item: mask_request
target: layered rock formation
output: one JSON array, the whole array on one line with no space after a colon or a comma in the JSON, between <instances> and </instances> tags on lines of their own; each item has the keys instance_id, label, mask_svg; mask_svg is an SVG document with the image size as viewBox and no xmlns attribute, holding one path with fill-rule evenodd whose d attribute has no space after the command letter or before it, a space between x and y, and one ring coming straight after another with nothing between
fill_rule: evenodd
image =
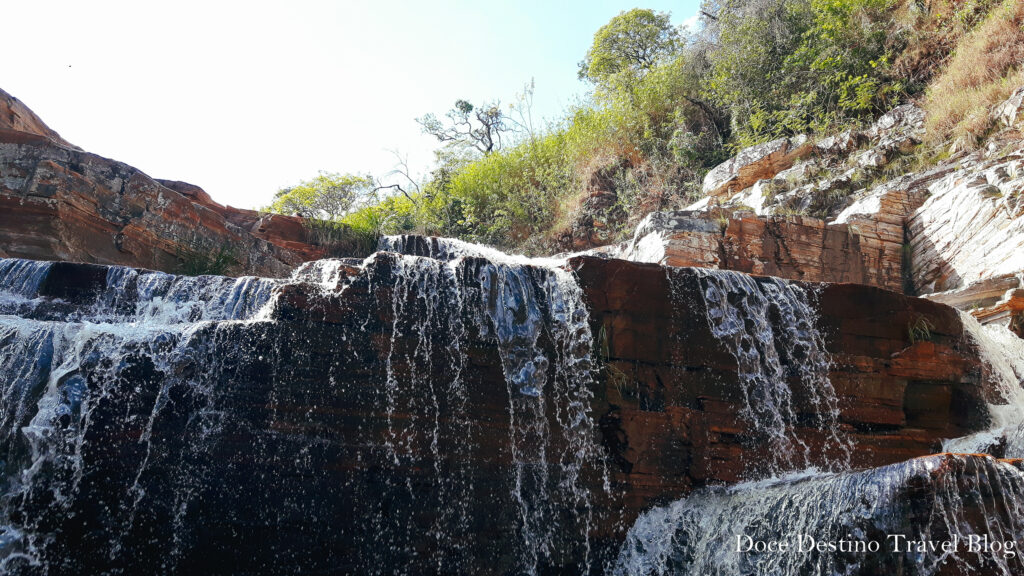
<instances>
[{"instance_id":1,"label":"layered rock formation","mask_svg":"<svg viewBox=\"0 0 1024 576\"><path fill-rule=\"evenodd\" d=\"M64 141L19 101L0 90L0 256L64 260L133 266L170 271L180 270L190 259L202 259L221 250L234 262L233 272L276 276L287 275L297 264L325 256L325 249L311 244L300 219L221 206L198 187L182 183L155 180L133 167L80 150Z\"/></svg>"},{"instance_id":2,"label":"layered rock formation","mask_svg":"<svg viewBox=\"0 0 1024 576\"><path fill-rule=\"evenodd\" d=\"M849 282L901 290L904 282L903 275L901 241L863 233L850 225L829 223L807 216L761 217L748 211L720 212L713 219L707 211L655 212L639 226L634 240L618 252L618 256L635 261L657 263L670 266L691 266L724 269L815 282Z\"/></svg>"},{"instance_id":3,"label":"layered rock formation","mask_svg":"<svg viewBox=\"0 0 1024 576\"><path fill-rule=\"evenodd\" d=\"M387 247L422 256L378 255L366 261L321 261L302 268L291 281L169 276L161 273L87 265L2 261L0 319L4 416L0 433L5 455L2 564L9 574L32 574L40 564L51 574L110 571L179 573L418 572L600 572L610 570L625 532L640 513L708 484L752 479L808 466L826 469L881 465L935 452L943 439L984 429L988 420L979 362L955 311L942 305L856 284L816 286L726 272L678 269L590 257L573 258L562 268L517 260L449 241L398 238ZM916 341L907 326L930 325L929 338Z\"/></svg>"},{"instance_id":4,"label":"layered rock formation","mask_svg":"<svg viewBox=\"0 0 1024 576\"><path fill-rule=\"evenodd\" d=\"M1014 574L1024 556L915 550L885 554L728 555L711 550L739 534L759 539L804 531L817 539L912 537L1023 540L1024 479L1019 461L936 453L945 448L1024 456L1021 344L1002 326L990 333L950 306L1023 333L1020 135L1010 126L988 149L878 184L867 184L919 143L923 118L914 106L898 108L871 127L815 142L788 138L745 151L707 176L708 199L682 212L652 214L627 246L609 251L635 261L590 256L530 261L452 240L396 236L370 259L319 260L325 249L308 243L302 221L220 206L196 185L160 180L69 145L19 102L0 91L0 255L86 261L82 264L0 260L0 571L13 574L144 573L266 574L329 573L809 573ZM289 279L177 276L105 263L174 270L191 256L231 247L241 270ZM1024 97L1020 92L994 113L1012 126ZM582 243L607 241L604 222L591 220ZM608 198L595 195L592 206L608 209ZM899 293L930 292L928 300Z\"/></svg>"},{"instance_id":5,"label":"layered rock formation","mask_svg":"<svg viewBox=\"0 0 1024 576\"><path fill-rule=\"evenodd\" d=\"M610 251L629 259L675 265L707 266L803 280L862 283L929 296L970 311L985 322L997 322L1022 330L1020 290L1024 283L1013 278L1024 274L1024 203L1021 199L1024 139L1016 129L1024 88L992 111L1005 129L991 138L985 149L968 154L964 151L916 170L910 157L924 134L923 112L912 105L898 107L864 131L848 131L812 144L784 139L747 149L709 173L704 184L705 198L682 212L654 213L640 225L632 242Z\"/></svg>"},{"instance_id":6,"label":"layered rock formation","mask_svg":"<svg viewBox=\"0 0 1024 576\"><path fill-rule=\"evenodd\" d=\"M924 114L912 105L893 110L864 131L849 131L811 144L806 138L782 139L750 148L709 172L704 182L705 198L682 212L653 213L638 228L630 243L612 252L628 259L673 265L721 268L807 281L854 282L900 290L905 287L904 222L922 200L922 186L939 176L928 173L874 192L870 198L855 202L851 194L870 174L920 142ZM840 214L841 206L850 206Z\"/></svg>"}]
</instances>

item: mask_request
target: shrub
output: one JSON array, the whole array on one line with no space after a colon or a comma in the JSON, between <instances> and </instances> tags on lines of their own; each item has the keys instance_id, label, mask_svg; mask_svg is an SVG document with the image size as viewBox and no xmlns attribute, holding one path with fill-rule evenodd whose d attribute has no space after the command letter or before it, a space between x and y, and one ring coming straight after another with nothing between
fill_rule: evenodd
<instances>
[{"instance_id":1,"label":"shrub","mask_svg":"<svg viewBox=\"0 0 1024 576\"><path fill-rule=\"evenodd\" d=\"M731 110L736 148L749 146L782 136L805 132L822 132L835 129L891 107L902 97L905 88L899 78L890 75L891 50L897 31L892 30L890 13L896 4L894 0L720 0L713 33L718 35L717 45L707 53L712 67L706 91L710 99Z\"/></svg>"},{"instance_id":2,"label":"shrub","mask_svg":"<svg viewBox=\"0 0 1024 576\"><path fill-rule=\"evenodd\" d=\"M454 175L445 194L446 204L457 203L462 216L461 225L466 233L473 239L503 246L511 246L549 228L555 219L560 197L573 189L573 177L566 153L564 131L554 130L545 136L525 141L510 149L488 155L465 166Z\"/></svg>"}]
</instances>

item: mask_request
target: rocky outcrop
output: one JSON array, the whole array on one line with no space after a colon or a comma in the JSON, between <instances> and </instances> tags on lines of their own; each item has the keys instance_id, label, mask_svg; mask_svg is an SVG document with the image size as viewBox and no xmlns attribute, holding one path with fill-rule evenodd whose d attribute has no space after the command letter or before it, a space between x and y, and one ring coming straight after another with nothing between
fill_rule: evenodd
<instances>
[{"instance_id":1,"label":"rocky outcrop","mask_svg":"<svg viewBox=\"0 0 1024 576\"><path fill-rule=\"evenodd\" d=\"M862 283L923 295L968 311L984 322L1004 324L1020 332L1024 319L1020 312L1017 277L1024 272L1024 140L1014 127L1024 88L992 112L1008 128L990 138L986 148L969 154L961 152L916 171L907 159L924 136L924 112L912 105L899 106L864 130L851 130L819 141L800 159L785 154L793 145L784 139L748 149L710 172L704 189L710 196L680 212L653 214L639 226L632 242L607 252L638 261L720 268L801 280ZM907 166L904 173L887 179L880 168Z\"/></svg>"},{"instance_id":2,"label":"rocky outcrop","mask_svg":"<svg viewBox=\"0 0 1024 576\"><path fill-rule=\"evenodd\" d=\"M745 189L762 179L770 178L793 165L796 160L810 152L812 148L808 143L807 138L803 137L783 138L742 150L738 155L708 172L703 183L704 196L716 197L730 195Z\"/></svg>"},{"instance_id":3,"label":"rocky outcrop","mask_svg":"<svg viewBox=\"0 0 1024 576\"><path fill-rule=\"evenodd\" d=\"M689 211L650 214L638 229L634 240L619 251L622 257L630 260L676 266L691 266L740 271L753 274L816 282L850 282L900 290L903 284L902 235L883 236L844 224L826 224L823 220L802 216L778 216L760 217L748 211L725 212Z\"/></svg>"},{"instance_id":4,"label":"rocky outcrop","mask_svg":"<svg viewBox=\"0 0 1024 576\"><path fill-rule=\"evenodd\" d=\"M704 183L705 198L683 211L653 214L640 224L631 243L609 251L627 259L672 265L710 267L810 281L862 283L897 290L907 288L907 253L905 247L905 221L924 201L927 185L953 171L953 167L942 167L871 188L863 187L878 170L920 143L923 132L923 112L911 104L890 111L866 130L850 130L809 144L806 138L782 139L743 150L738 155L709 172Z\"/></svg>"},{"instance_id":5,"label":"rocky outcrop","mask_svg":"<svg viewBox=\"0 0 1024 576\"><path fill-rule=\"evenodd\" d=\"M795 466L877 466L938 451L942 439L982 430L988 419L978 361L953 308L875 288L847 284L815 285L590 257L569 260L578 281L554 268L460 252L462 245L411 239L390 246L433 258L380 254L367 261L324 261L302 268L291 281L173 277L153 272L5 261L0 276L21 298L1 299L0 381L20 392L4 395L2 443L7 471L34 470L22 478L32 490L10 501L2 517L19 535L10 545L27 556L5 557L10 574L30 571L20 559L34 558L55 574L88 571L211 573L293 573L312 571L600 572L614 560L625 532L639 513L703 486L756 478ZM930 328L925 339L907 329L923 322Z\"/></svg>"},{"instance_id":6,"label":"rocky outcrop","mask_svg":"<svg viewBox=\"0 0 1024 576\"><path fill-rule=\"evenodd\" d=\"M168 271L180 270L191 260L202 260L219 251L234 262L231 272L276 276L287 275L297 264L325 256L325 248L310 244L301 219L232 208L217 204L200 188L184 183L155 180L133 167L85 152L67 143L16 100L0 92L0 256L66 260L142 267Z\"/></svg>"},{"instance_id":7,"label":"rocky outcrop","mask_svg":"<svg viewBox=\"0 0 1024 576\"><path fill-rule=\"evenodd\" d=\"M56 132L50 128L32 111L19 100L0 88L0 130L6 130L26 133L40 136L66 148L80 149L66 141Z\"/></svg>"},{"instance_id":8,"label":"rocky outcrop","mask_svg":"<svg viewBox=\"0 0 1024 576\"><path fill-rule=\"evenodd\" d=\"M993 118L1003 126L1011 128L1016 125L1021 116L1021 112L1024 111L1024 86L1016 89L1008 99L994 109L992 114Z\"/></svg>"},{"instance_id":9,"label":"rocky outcrop","mask_svg":"<svg viewBox=\"0 0 1024 576\"><path fill-rule=\"evenodd\" d=\"M1024 271L1024 174L1024 142L1016 140L1009 151L980 151L959 161L959 167L928 187L928 198L908 219L908 237L911 249L912 272L915 288L923 294L959 289L990 278Z\"/></svg>"}]
</instances>

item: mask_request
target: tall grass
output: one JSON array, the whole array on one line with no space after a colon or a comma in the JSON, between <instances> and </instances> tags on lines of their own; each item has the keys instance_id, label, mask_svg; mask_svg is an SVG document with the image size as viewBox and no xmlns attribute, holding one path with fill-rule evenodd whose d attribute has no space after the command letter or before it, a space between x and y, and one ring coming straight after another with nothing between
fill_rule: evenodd
<instances>
[{"instance_id":1,"label":"tall grass","mask_svg":"<svg viewBox=\"0 0 1024 576\"><path fill-rule=\"evenodd\" d=\"M992 128L991 109L1009 97L1016 88L1024 84L1024 3L1019 0L1007 0L991 12L986 19L962 39L946 68L930 87L926 95L924 106L927 113L927 128L931 144L952 140L958 148L975 148Z\"/></svg>"}]
</instances>

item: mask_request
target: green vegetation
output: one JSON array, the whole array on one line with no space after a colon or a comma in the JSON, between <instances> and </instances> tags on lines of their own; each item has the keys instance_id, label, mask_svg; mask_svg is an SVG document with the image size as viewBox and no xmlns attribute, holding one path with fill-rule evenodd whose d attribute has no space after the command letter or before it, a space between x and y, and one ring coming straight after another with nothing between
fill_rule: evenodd
<instances>
[{"instance_id":1,"label":"green vegetation","mask_svg":"<svg viewBox=\"0 0 1024 576\"><path fill-rule=\"evenodd\" d=\"M918 316L916 319L908 324L908 335L909 339L912 344L919 342L929 342L933 340L933 334L934 326L925 316Z\"/></svg>"},{"instance_id":2,"label":"green vegetation","mask_svg":"<svg viewBox=\"0 0 1024 576\"><path fill-rule=\"evenodd\" d=\"M176 251L176 258L178 262L178 274L190 276L211 275L227 275L232 268L239 263L236 250L232 246L225 244L218 246L212 250L203 246L197 238L194 238L183 247L179 247Z\"/></svg>"},{"instance_id":3,"label":"green vegetation","mask_svg":"<svg viewBox=\"0 0 1024 576\"><path fill-rule=\"evenodd\" d=\"M281 189L275 195L275 200L269 209L274 212L310 218L319 218L329 220L335 220L343 216L368 198L374 185L371 177L336 173L321 172L318 176L294 186Z\"/></svg>"},{"instance_id":4,"label":"green vegetation","mask_svg":"<svg viewBox=\"0 0 1024 576\"><path fill-rule=\"evenodd\" d=\"M579 76L594 85L587 98L568 109L563 118L538 127L531 116L532 82L508 108L497 102L476 105L461 99L441 119L429 113L416 121L442 143L434 170L420 182L399 169L406 186L384 186L368 176L327 174L280 192L271 210L306 216L320 241L342 250L372 246L379 235L410 232L458 237L510 249L541 252L571 248L572 231L596 221L616 240L649 211L682 207L698 199L704 174L739 149L786 135L828 133L865 124L903 101L923 98L936 134L980 134L988 130L987 108L1021 82L1022 4L1009 0L703 0L701 24L694 32L672 26L669 15L639 8L620 13L597 31L579 66ZM834 197L851 191L836 189Z\"/></svg>"}]
</instances>

